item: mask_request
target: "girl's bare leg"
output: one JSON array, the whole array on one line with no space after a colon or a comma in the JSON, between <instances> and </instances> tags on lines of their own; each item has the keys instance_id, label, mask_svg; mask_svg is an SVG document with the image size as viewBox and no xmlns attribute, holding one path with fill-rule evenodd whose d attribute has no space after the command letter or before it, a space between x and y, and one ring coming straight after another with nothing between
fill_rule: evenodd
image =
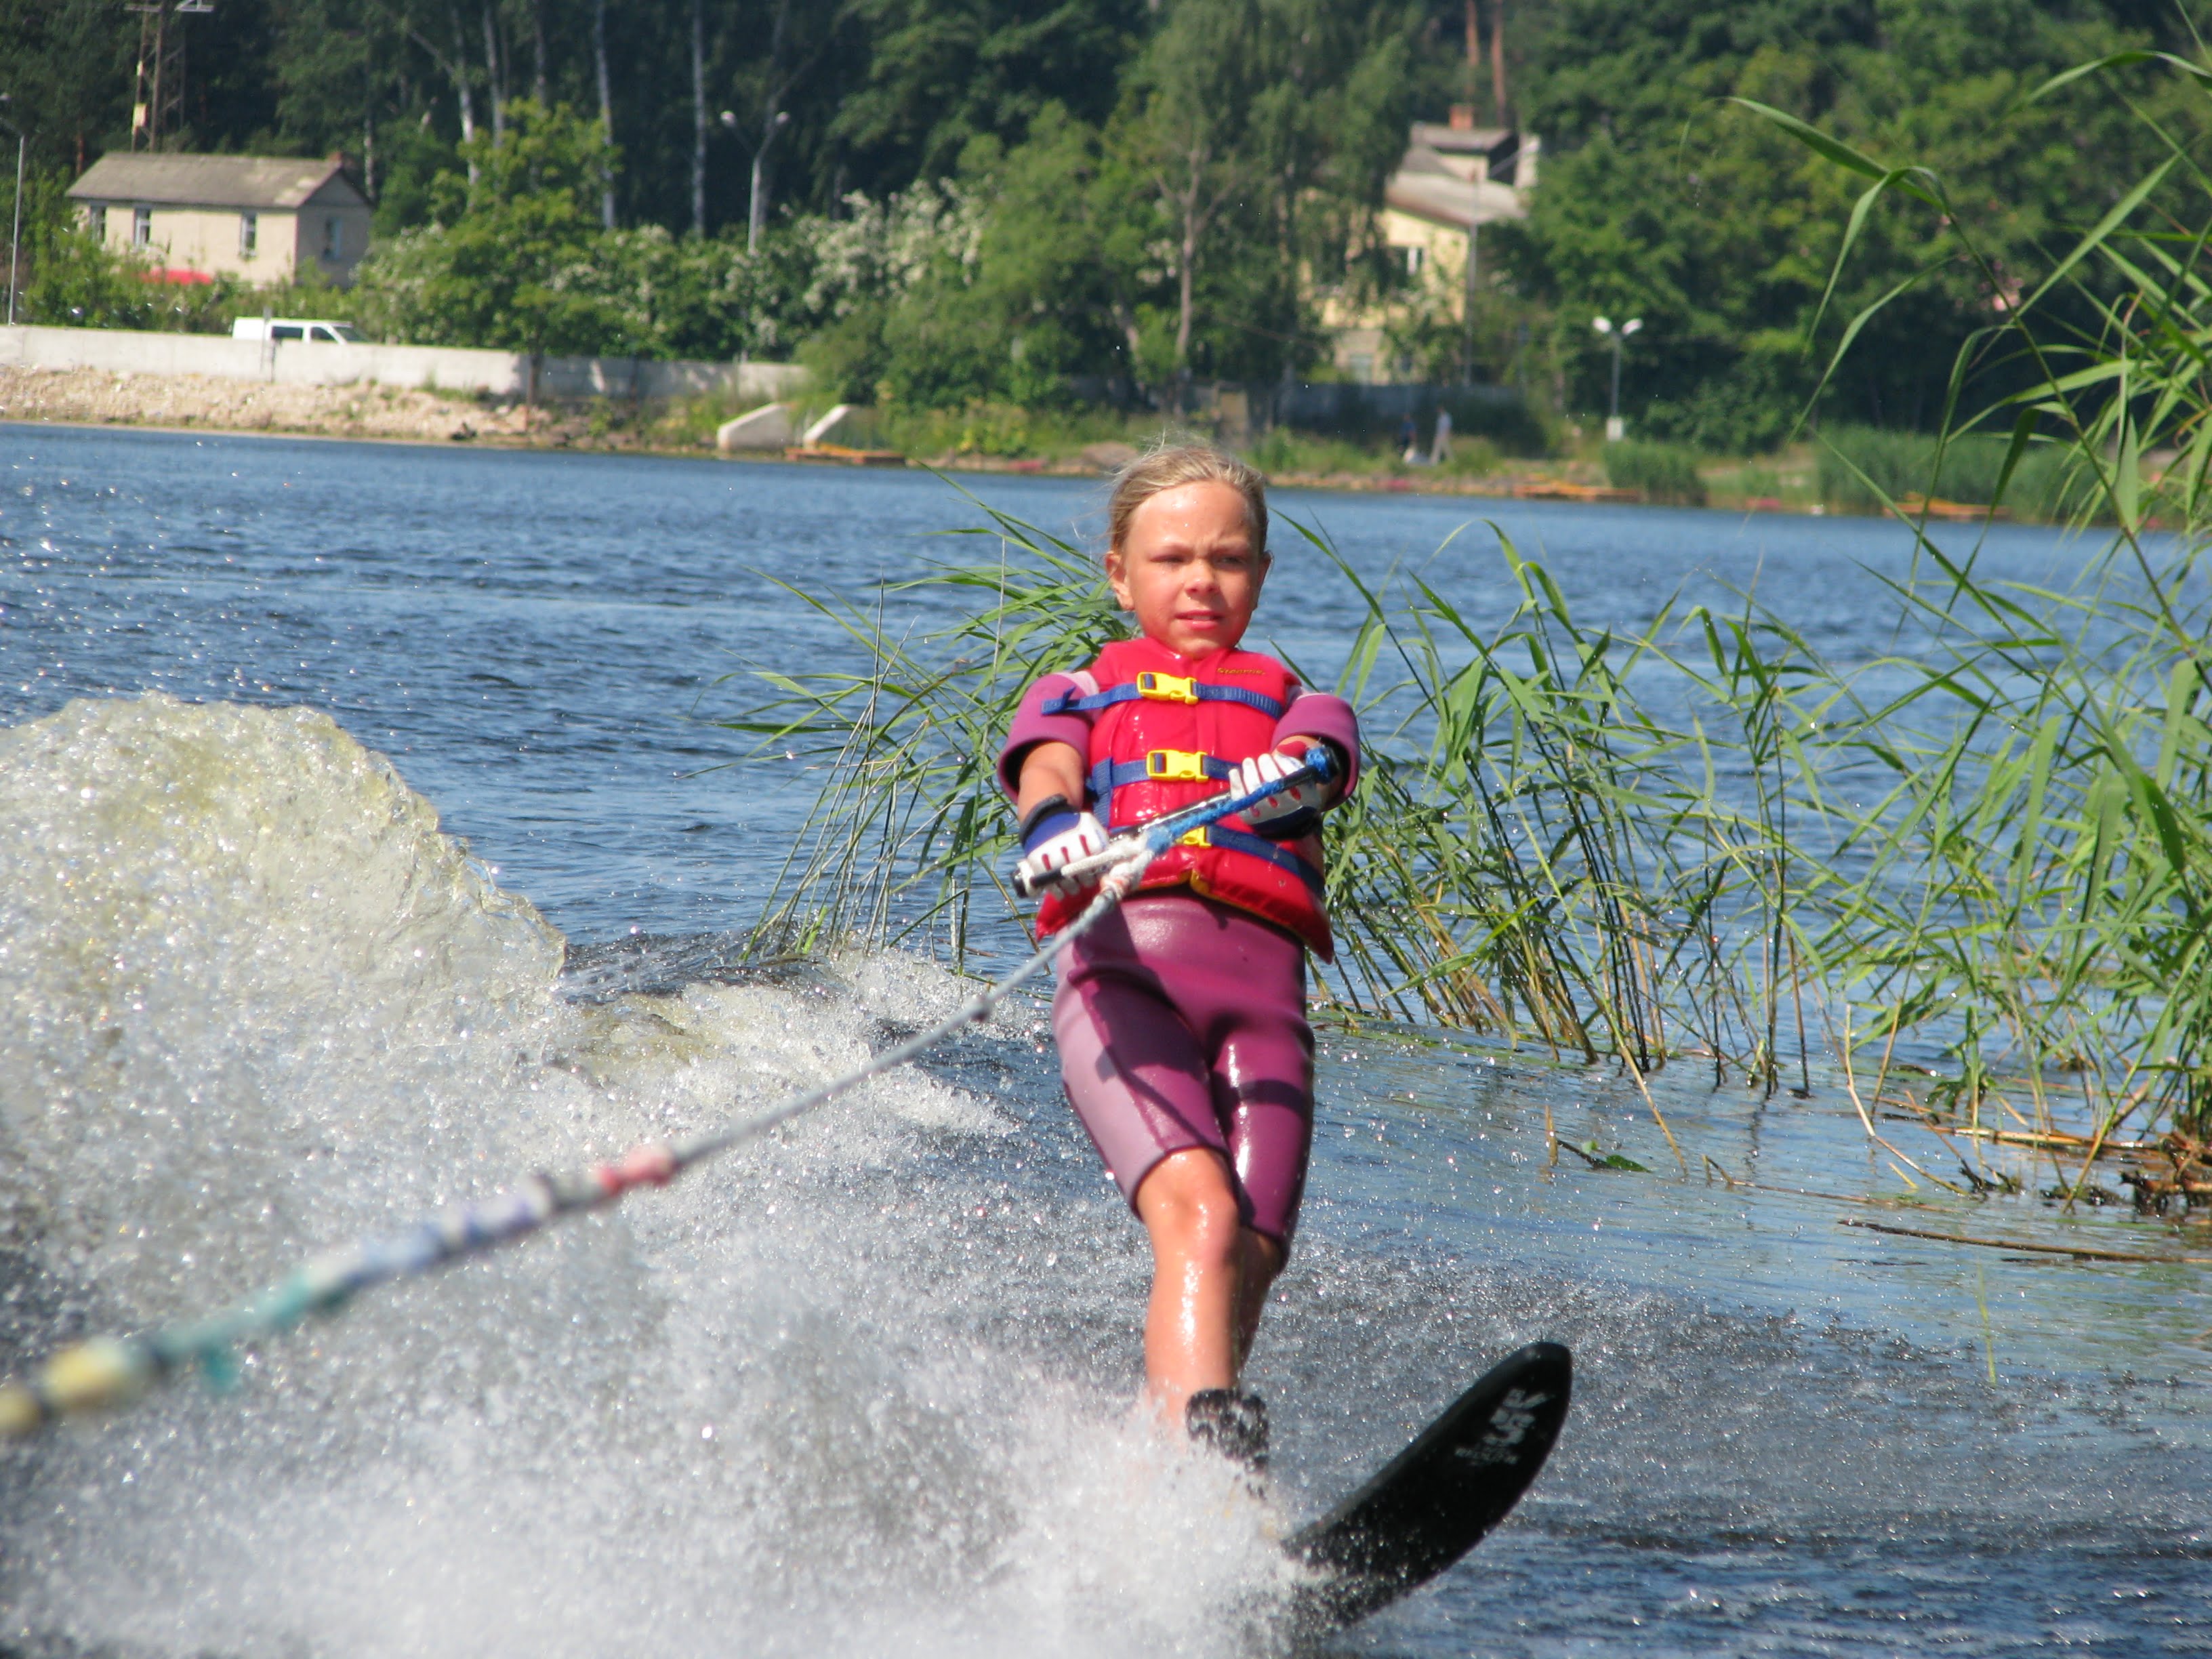
<instances>
[{"instance_id":1,"label":"girl's bare leg","mask_svg":"<svg viewBox=\"0 0 2212 1659\"><path fill-rule=\"evenodd\" d=\"M1238 1372L1249 1355L1272 1284L1281 1270L1284 1259L1282 1247L1268 1237L1247 1228L1240 1228L1240 1262L1236 1329L1236 1368Z\"/></svg>"},{"instance_id":2,"label":"girl's bare leg","mask_svg":"<svg viewBox=\"0 0 2212 1659\"><path fill-rule=\"evenodd\" d=\"M1135 1206L1151 1237L1155 1270L1146 1326L1146 1365L1149 1394L1169 1422L1180 1425L1191 1393L1233 1386L1241 1358L1240 1332L1246 1328L1245 1297L1240 1290L1248 1252L1229 1176L1218 1153L1195 1147L1170 1154L1148 1172L1135 1194ZM1258 1298L1254 1298L1249 1322L1256 1327Z\"/></svg>"}]
</instances>

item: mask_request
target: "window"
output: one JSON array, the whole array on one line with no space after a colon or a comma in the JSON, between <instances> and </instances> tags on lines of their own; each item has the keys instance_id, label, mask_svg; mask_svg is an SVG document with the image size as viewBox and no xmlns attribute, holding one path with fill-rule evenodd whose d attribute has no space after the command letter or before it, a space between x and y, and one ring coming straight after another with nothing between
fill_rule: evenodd
<instances>
[{"instance_id":1,"label":"window","mask_svg":"<svg viewBox=\"0 0 2212 1659\"><path fill-rule=\"evenodd\" d=\"M276 341L298 341L303 338L304 331L301 325L276 324L270 329L270 337Z\"/></svg>"},{"instance_id":2,"label":"window","mask_svg":"<svg viewBox=\"0 0 2212 1659\"><path fill-rule=\"evenodd\" d=\"M324 221L322 258L327 260L336 260L343 258L343 220L336 216L328 216Z\"/></svg>"},{"instance_id":3,"label":"window","mask_svg":"<svg viewBox=\"0 0 2212 1659\"><path fill-rule=\"evenodd\" d=\"M105 204L94 204L87 210L87 229L94 241L104 242L106 237L106 208Z\"/></svg>"},{"instance_id":4,"label":"window","mask_svg":"<svg viewBox=\"0 0 2212 1659\"><path fill-rule=\"evenodd\" d=\"M251 258L256 254L258 242L258 212L246 211L240 214L239 234L239 252L241 258Z\"/></svg>"},{"instance_id":5,"label":"window","mask_svg":"<svg viewBox=\"0 0 2212 1659\"><path fill-rule=\"evenodd\" d=\"M1425 250L1421 246L1407 246L1403 250L1406 272L1409 276L1418 276L1422 269Z\"/></svg>"},{"instance_id":6,"label":"window","mask_svg":"<svg viewBox=\"0 0 2212 1659\"><path fill-rule=\"evenodd\" d=\"M146 247L150 242L152 210L149 206L141 205L135 208L132 233L132 246Z\"/></svg>"}]
</instances>

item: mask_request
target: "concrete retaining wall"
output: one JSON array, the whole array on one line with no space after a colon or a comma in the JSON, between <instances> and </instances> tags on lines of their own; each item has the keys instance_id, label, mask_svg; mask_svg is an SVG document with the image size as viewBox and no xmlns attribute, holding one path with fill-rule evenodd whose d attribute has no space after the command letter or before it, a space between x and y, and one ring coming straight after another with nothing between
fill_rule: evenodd
<instances>
[{"instance_id":1,"label":"concrete retaining wall","mask_svg":"<svg viewBox=\"0 0 2212 1659\"><path fill-rule=\"evenodd\" d=\"M218 336L26 325L0 328L0 366L90 370L160 375L194 374L228 379L313 385L372 384L524 397L532 394L532 360L527 355L462 348L294 342L249 343ZM546 356L538 362L535 396L554 398L664 397L724 392L741 400L771 400L788 396L800 386L805 372L796 365Z\"/></svg>"}]
</instances>

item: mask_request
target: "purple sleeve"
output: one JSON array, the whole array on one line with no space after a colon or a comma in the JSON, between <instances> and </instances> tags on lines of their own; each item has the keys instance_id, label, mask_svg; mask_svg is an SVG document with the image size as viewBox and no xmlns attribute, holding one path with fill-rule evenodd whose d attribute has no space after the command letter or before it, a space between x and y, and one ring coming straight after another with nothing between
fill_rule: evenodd
<instances>
[{"instance_id":1,"label":"purple sleeve","mask_svg":"<svg viewBox=\"0 0 2212 1659\"><path fill-rule=\"evenodd\" d=\"M1297 696L1275 726L1274 741L1277 745L1295 737L1324 738L1341 750L1348 763L1348 773L1337 799L1348 796L1358 781L1360 762L1358 726L1356 714L1349 702L1332 694L1306 691Z\"/></svg>"},{"instance_id":2,"label":"purple sleeve","mask_svg":"<svg viewBox=\"0 0 2212 1659\"><path fill-rule=\"evenodd\" d=\"M1020 768L1030 750L1041 742L1056 741L1070 744L1079 755L1087 754L1090 739L1089 716L1071 713L1047 714L1042 709L1045 699L1079 689L1068 675L1052 673L1034 683L1024 695L999 758L998 775L1001 787L1011 800L1018 794Z\"/></svg>"}]
</instances>

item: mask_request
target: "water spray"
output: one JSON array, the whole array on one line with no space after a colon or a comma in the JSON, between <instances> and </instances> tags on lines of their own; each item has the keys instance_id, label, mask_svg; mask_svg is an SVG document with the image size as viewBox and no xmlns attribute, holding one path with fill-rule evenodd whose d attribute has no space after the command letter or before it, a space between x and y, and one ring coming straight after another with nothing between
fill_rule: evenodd
<instances>
[{"instance_id":1,"label":"water spray","mask_svg":"<svg viewBox=\"0 0 2212 1659\"><path fill-rule=\"evenodd\" d=\"M1316 744L1293 770L1246 793L1210 799L1116 837L1100 853L1066 867L1061 876L1098 880L1099 892L1078 917L1008 975L984 988L941 1022L856 1067L756 1115L732 1121L702 1136L673 1146L646 1141L613 1161L562 1174L541 1174L482 1200L448 1206L399 1231L314 1257L263 1293L224 1312L134 1336L93 1338L59 1351L23 1380L0 1383L0 1440L25 1437L64 1417L126 1403L156 1384L196 1367L220 1387L236 1377L233 1348L253 1339L282 1334L313 1315L333 1313L358 1293L380 1284L426 1274L448 1263L522 1239L563 1215L610 1206L639 1187L664 1186L688 1168L740 1147L917 1057L969 1024L984 1023L1000 1004L1037 975L1135 890L1153 860L1186 836L1304 781L1328 782L1334 766L1328 748Z\"/></svg>"}]
</instances>

